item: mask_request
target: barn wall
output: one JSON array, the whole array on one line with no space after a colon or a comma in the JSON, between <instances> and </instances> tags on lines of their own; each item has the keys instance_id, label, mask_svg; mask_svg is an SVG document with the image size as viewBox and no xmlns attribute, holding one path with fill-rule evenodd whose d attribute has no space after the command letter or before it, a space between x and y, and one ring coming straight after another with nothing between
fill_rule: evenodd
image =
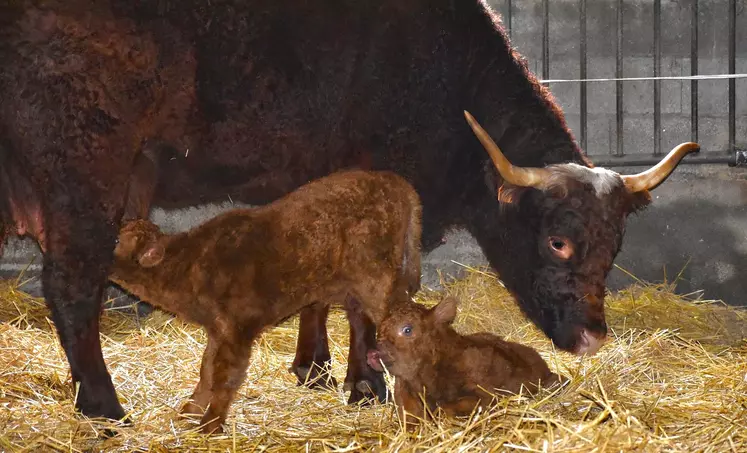
<instances>
[{"instance_id":1,"label":"barn wall","mask_svg":"<svg viewBox=\"0 0 747 453\"><path fill-rule=\"evenodd\" d=\"M677 289L684 294L703 289L705 297L722 299L731 304L746 305L747 279L740 276L747 268L747 169L729 169L725 165L681 166L670 179L656 190L652 207L629 221L625 244L615 263L641 279L652 281L670 280L682 273ZM550 78L578 78L578 0L551 0L550 5ZM653 74L653 1L625 1L624 76L649 76ZM624 86L624 153L647 155L653 151L653 82L626 82ZM690 1L672 1L662 0L662 75L690 75ZM613 77L615 68L615 0L588 0L588 77ZM704 74L725 73L727 69L726 0L700 0L700 72ZM599 83L588 86L588 151L590 155L606 154L617 148L614 83ZM706 150L724 150L727 146L727 81L703 81L699 85L700 142ZM690 139L690 82L666 81L661 83L662 147L664 152L679 143ZM468 265L485 264L484 258L473 240L464 232L456 231L448 236L446 244L423 258L424 284L437 287L439 269L444 275L458 275L462 268L453 261ZM541 75L542 0L513 0L512 41L527 58L532 69ZM13 276L33 261L29 271L36 274L41 260L37 247L30 241L11 240L0 263L0 273ZM169 212L156 210L152 217L167 230L183 230L231 206L226 205ZM553 84L551 89L564 109L571 128L579 134L579 84ZM747 73L747 4L740 0L737 4L737 73ZM747 80L737 80L737 147L747 148ZM610 288L619 288L634 281L622 271L614 269L609 278ZM507 0L490 0L499 11L505 11ZM640 171L640 167L617 171Z\"/></svg>"}]
</instances>

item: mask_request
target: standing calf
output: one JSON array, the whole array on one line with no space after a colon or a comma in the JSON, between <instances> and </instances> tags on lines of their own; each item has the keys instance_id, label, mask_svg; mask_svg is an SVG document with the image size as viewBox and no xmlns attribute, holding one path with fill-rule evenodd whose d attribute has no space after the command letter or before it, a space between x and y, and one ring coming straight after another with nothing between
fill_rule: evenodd
<instances>
[{"instance_id":1,"label":"standing calf","mask_svg":"<svg viewBox=\"0 0 747 453\"><path fill-rule=\"evenodd\" d=\"M539 383L546 387L560 381L560 377L551 371L538 353L530 347L504 340L487 332L464 336L459 334L450 326L456 316L457 299L449 295L435 307L428 309L419 304L410 302L394 305L379 326L379 337L376 349L368 352L368 364L378 371L383 371L382 362L395 378L395 401L404 420L404 411L420 417L425 412L420 395L425 389L425 399L429 410L435 411L438 406L448 415L467 415L479 404L490 402L494 394L502 392L518 393L523 385L530 392L536 391Z\"/></svg>"},{"instance_id":2,"label":"standing calf","mask_svg":"<svg viewBox=\"0 0 747 453\"><path fill-rule=\"evenodd\" d=\"M207 331L208 343L202 361L199 383L190 399L181 410L184 414L202 415L203 432L220 431L232 398L244 379L253 340L268 326L273 326L307 306L320 303L354 304L376 323L382 320L392 299L400 300L419 289L420 273L420 203L416 192L404 179L391 172L348 171L334 174L310 183L271 204L253 209L239 209L224 213L187 232L171 235L162 234L156 226L145 220L128 221L121 229L110 279L143 300L204 327ZM366 358L350 358L349 369L359 363L366 368Z\"/></svg>"}]
</instances>

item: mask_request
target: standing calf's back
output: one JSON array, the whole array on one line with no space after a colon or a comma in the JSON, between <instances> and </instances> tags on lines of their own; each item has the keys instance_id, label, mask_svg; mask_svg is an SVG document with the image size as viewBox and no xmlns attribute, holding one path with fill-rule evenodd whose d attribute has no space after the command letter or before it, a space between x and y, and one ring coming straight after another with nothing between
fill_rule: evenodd
<instances>
[{"instance_id":1,"label":"standing calf's back","mask_svg":"<svg viewBox=\"0 0 747 453\"><path fill-rule=\"evenodd\" d=\"M390 172L349 171L337 173L310 183L266 206L226 212L185 233L164 236L151 222L140 220L127 223L120 232L111 279L140 298L206 328L209 340L202 367L200 383L184 411L199 414L207 403L212 403L202 422L217 417L219 421L207 424L205 431L218 429L235 390L243 379L251 342L265 328L276 324L307 306L317 303L344 303L348 297L356 298L365 314L377 323L382 319L392 299L402 300L419 288L420 266L420 204L416 192L404 179ZM217 380L233 388L229 393L214 391Z\"/></svg>"}]
</instances>

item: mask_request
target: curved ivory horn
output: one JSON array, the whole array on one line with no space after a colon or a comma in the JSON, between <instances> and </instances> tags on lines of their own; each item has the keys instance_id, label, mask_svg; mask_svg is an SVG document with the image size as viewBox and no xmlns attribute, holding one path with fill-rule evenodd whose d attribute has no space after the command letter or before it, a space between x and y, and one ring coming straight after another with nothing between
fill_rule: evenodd
<instances>
[{"instance_id":1,"label":"curved ivory horn","mask_svg":"<svg viewBox=\"0 0 747 453\"><path fill-rule=\"evenodd\" d=\"M542 168L525 168L514 166L508 161L499 148L489 135L479 124L470 113L465 110L464 115L471 128L490 156L494 164L504 181L517 186L542 188L543 182L549 176L549 172Z\"/></svg>"},{"instance_id":2,"label":"curved ivory horn","mask_svg":"<svg viewBox=\"0 0 747 453\"><path fill-rule=\"evenodd\" d=\"M643 172L633 175L625 175L621 177L629 191L633 193L645 190L651 190L655 188L665 180L687 154L699 152L700 147L697 143L691 142L686 142L677 146L655 166Z\"/></svg>"}]
</instances>

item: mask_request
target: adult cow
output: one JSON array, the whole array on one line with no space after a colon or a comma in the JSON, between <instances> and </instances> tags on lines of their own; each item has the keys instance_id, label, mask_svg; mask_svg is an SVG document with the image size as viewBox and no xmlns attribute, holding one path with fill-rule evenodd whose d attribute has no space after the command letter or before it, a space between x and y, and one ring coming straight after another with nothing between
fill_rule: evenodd
<instances>
[{"instance_id":1,"label":"adult cow","mask_svg":"<svg viewBox=\"0 0 747 453\"><path fill-rule=\"evenodd\" d=\"M254 204L268 202L313 179L347 166L394 170L412 182L422 198L424 223L422 246L427 250L437 246L448 227L464 227L474 236L525 314L562 349L578 353L593 353L605 339L604 280L621 245L626 216L649 203L648 189L661 182L694 144L684 146L652 173L624 178L609 170L592 168L576 144L559 108L509 45L496 16L483 2L472 0L337 0L321 1L267 0L31 0L3 3L0 9L0 134L2 141L0 188L3 233L29 233L38 239L44 252L42 288L79 390L76 406L87 416L124 417L103 358L99 338L99 314L118 227L127 206L134 207L133 216L146 213L125 200L130 179L141 180L141 152L145 147L160 165L154 204L170 208L230 198ZM325 326L326 308L302 312L295 369L301 376L329 360ZM369 383L380 396L384 381L366 365L365 351L375 344L372 322L349 313L352 333L347 383ZM465 121L463 110L468 109L485 125L513 164L524 168L512 167L476 123L472 124L496 165ZM360 385L352 385L351 400L361 399Z\"/></svg>"}]
</instances>

